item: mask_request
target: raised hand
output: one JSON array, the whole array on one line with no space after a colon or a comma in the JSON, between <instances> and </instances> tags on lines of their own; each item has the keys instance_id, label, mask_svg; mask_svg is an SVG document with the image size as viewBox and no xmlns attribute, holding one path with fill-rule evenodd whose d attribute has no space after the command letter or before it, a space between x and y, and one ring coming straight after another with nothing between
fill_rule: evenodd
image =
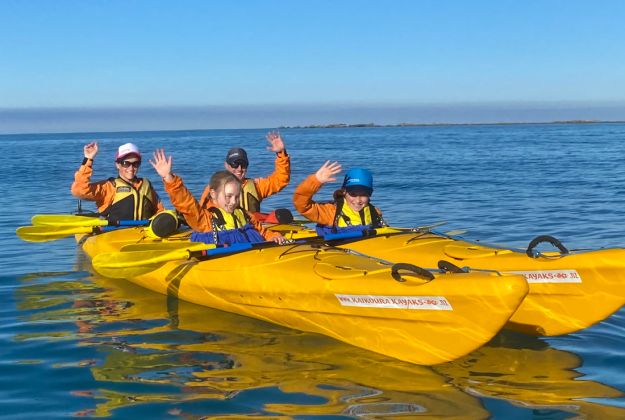
<instances>
[{"instance_id":1,"label":"raised hand","mask_svg":"<svg viewBox=\"0 0 625 420\"><path fill-rule=\"evenodd\" d=\"M93 160L94 158L98 152L98 143L94 141L84 146L83 150L84 152L84 157Z\"/></svg>"},{"instance_id":2,"label":"raised hand","mask_svg":"<svg viewBox=\"0 0 625 420\"><path fill-rule=\"evenodd\" d=\"M280 234L280 235L270 238L270 241L275 242L281 245L285 243L287 240L284 236Z\"/></svg>"},{"instance_id":3,"label":"raised hand","mask_svg":"<svg viewBox=\"0 0 625 420\"><path fill-rule=\"evenodd\" d=\"M267 149L275 153L279 153L285 149L284 142L279 132L274 131L267 134L266 138L269 143Z\"/></svg>"},{"instance_id":4,"label":"raised hand","mask_svg":"<svg viewBox=\"0 0 625 420\"><path fill-rule=\"evenodd\" d=\"M172 156L166 156L164 149L157 149L153 154L153 160L150 159L149 162L160 176L164 179L165 182L170 182L173 178L171 173L172 165Z\"/></svg>"},{"instance_id":5,"label":"raised hand","mask_svg":"<svg viewBox=\"0 0 625 420\"><path fill-rule=\"evenodd\" d=\"M315 174L318 181L323 184L330 182L336 181L335 175L341 172L342 167L338 162L334 162L326 161Z\"/></svg>"}]
</instances>

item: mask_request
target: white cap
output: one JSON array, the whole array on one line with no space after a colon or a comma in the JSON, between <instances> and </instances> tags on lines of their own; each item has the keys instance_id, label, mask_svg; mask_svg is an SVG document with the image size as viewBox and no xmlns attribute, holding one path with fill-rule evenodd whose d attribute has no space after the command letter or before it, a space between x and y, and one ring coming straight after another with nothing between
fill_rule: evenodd
<instances>
[{"instance_id":1,"label":"white cap","mask_svg":"<svg viewBox=\"0 0 625 420\"><path fill-rule=\"evenodd\" d=\"M138 148L135 144L131 143L127 143L122 145L118 148L117 156L116 154L116 160L122 159L123 158L131 154L135 154L136 155L141 159L141 155Z\"/></svg>"}]
</instances>

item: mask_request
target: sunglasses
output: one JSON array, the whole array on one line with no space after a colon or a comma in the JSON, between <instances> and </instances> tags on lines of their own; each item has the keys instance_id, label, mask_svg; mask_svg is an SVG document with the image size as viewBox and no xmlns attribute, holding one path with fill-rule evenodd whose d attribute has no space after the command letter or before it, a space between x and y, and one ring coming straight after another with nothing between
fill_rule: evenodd
<instances>
[{"instance_id":1,"label":"sunglasses","mask_svg":"<svg viewBox=\"0 0 625 420\"><path fill-rule=\"evenodd\" d=\"M123 160L118 163L124 168L127 168L131 166L135 168L136 169L138 169L141 164L141 161L133 161Z\"/></svg>"},{"instance_id":2,"label":"sunglasses","mask_svg":"<svg viewBox=\"0 0 625 420\"><path fill-rule=\"evenodd\" d=\"M237 161L227 163L234 169L236 169L240 166L244 169L246 169L247 168L249 164L247 161L241 160L235 160Z\"/></svg>"},{"instance_id":3,"label":"sunglasses","mask_svg":"<svg viewBox=\"0 0 625 420\"><path fill-rule=\"evenodd\" d=\"M346 193L353 197L364 196L370 197L371 195L371 191L365 188L355 188L351 187L353 188L348 188L346 189Z\"/></svg>"}]
</instances>

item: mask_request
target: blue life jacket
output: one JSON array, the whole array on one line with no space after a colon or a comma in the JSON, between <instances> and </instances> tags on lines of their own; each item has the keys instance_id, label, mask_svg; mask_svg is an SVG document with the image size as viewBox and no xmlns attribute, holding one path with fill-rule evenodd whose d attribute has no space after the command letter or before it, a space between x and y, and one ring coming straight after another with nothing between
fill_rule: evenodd
<instances>
[{"instance_id":1,"label":"blue life jacket","mask_svg":"<svg viewBox=\"0 0 625 420\"><path fill-rule=\"evenodd\" d=\"M371 225L356 225L343 227L331 226L327 225L317 224L315 228L318 236L325 236L328 234L336 233L359 232L372 229L374 227Z\"/></svg>"},{"instance_id":2,"label":"blue life jacket","mask_svg":"<svg viewBox=\"0 0 625 420\"><path fill-rule=\"evenodd\" d=\"M231 215L218 208L213 207L209 209L213 215L212 220L213 230L208 232L192 232L191 237L191 241L220 245L230 245L236 243L257 243L266 241L263 237L249 221L247 216L243 210L238 207Z\"/></svg>"}]
</instances>

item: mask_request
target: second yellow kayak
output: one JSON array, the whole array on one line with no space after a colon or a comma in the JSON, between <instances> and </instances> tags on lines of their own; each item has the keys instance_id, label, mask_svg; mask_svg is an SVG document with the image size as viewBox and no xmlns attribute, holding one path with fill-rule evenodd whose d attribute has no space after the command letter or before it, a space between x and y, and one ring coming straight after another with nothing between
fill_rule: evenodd
<instances>
[{"instance_id":1,"label":"second yellow kayak","mask_svg":"<svg viewBox=\"0 0 625 420\"><path fill-rule=\"evenodd\" d=\"M529 284L529 293L519 308L511 318L506 327L513 330L534 335L550 336L570 333L590 326L608 317L625 304L625 249L603 249L594 251L565 253L553 252L529 256L526 252L484 245L426 231L404 232L391 228L377 229L375 236L334 242L338 246L349 248L376 257L391 261L401 261L424 267L436 267L439 260L447 260L458 266L467 266L473 269L494 270L504 273L524 275ZM287 234L294 238L310 237L316 234L311 230L295 230Z\"/></svg>"}]
</instances>

